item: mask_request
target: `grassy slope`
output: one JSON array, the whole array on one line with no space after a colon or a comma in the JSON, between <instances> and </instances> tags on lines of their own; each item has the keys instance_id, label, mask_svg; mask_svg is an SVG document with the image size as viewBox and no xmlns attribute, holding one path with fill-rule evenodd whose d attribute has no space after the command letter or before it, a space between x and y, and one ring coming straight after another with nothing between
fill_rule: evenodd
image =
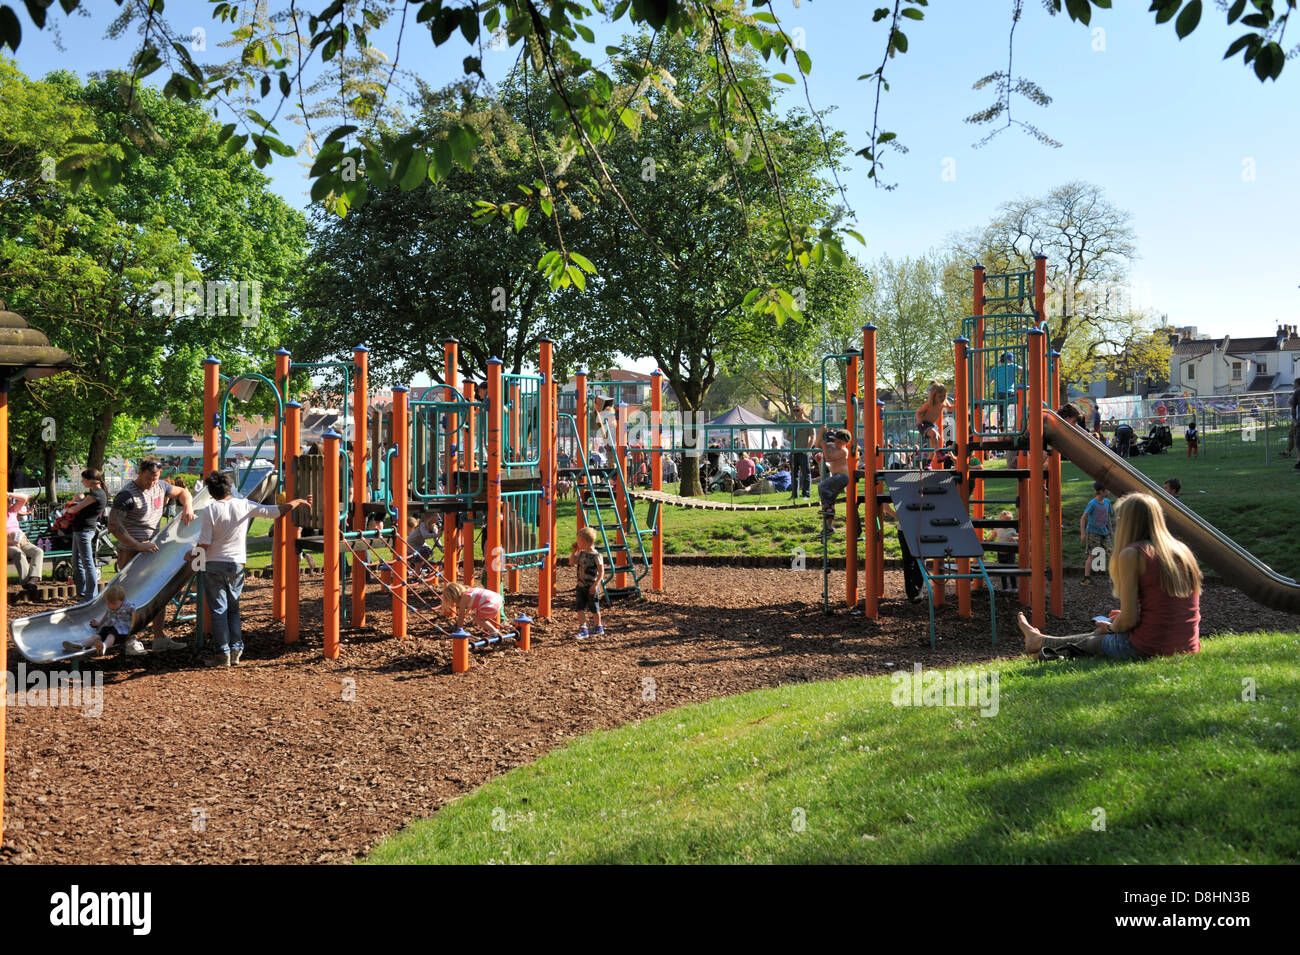
<instances>
[{"instance_id":1,"label":"grassy slope","mask_svg":"<svg viewBox=\"0 0 1300 955\"><path fill-rule=\"evenodd\" d=\"M1208 642L1201 656L1123 665L1090 660L1055 664L999 663L999 713L983 719L972 709L892 706L889 677L789 686L710 701L607 732L592 734L506 775L380 844L373 862L540 862L1239 863L1292 862L1300 853L1300 807L1294 797L1300 765L1295 715L1300 705L1300 637L1296 633L1225 637ZM1241 701L1244 677L1256 681L1258 701ZM1093 830L1097 807L1105 810L1105 831ZM804 832L794 830L799 809L807 819Z\"/></svg>"}]
</instances>

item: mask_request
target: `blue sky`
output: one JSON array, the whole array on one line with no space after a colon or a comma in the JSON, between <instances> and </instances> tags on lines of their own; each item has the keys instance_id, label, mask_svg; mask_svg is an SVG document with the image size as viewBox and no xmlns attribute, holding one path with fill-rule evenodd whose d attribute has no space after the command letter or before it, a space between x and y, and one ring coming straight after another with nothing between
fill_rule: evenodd
<instances>
[{"instance_id":1,"label":"blue sky","mask_svg":"<svg viewBox=\"0 0 1300 955\"><path fill-rule=\"evenodd\" d=\"M1220 59L1236 32L1211 3L1197 32L1180 43L1169 24L1156 26L1140 0L1119 0L1114 11L1096 11L1090 28L1047 14L1036 0L1028 0L1016 36L1015 73L1034 79L1055 100L1046 109L1018 99L1014 112L1064 144L1048 148L1013 128L978 150L971 147L985 132L962 119L991 101L989 91L971 91L974 79L1005 67L1011 0L932 4L924 21L908 24L909 52L891 61L882 112L884 127L897 133L910 152L889 155L885 178L899 187L890 193L873 187L857 157L843 180L867 244L858 257L913 255L943 244L948 235L981 225L1007 198L1039 194L1075 178L1101 185L1112 202L1132 214L1140 255L1132 271L1135 298L1180 325L1194 325L1211 334L1272 334L1276 323L1300 323L1300 263L1294 225L1300 221L1300 64L1292 61L1278 83L1260 84L1240 62ZM800 31L814 63L809 88L815 107L836 106L829 122L846 131L853 150L864 146L869 136L873 87L855 78L875 68L883 50L884 26L869 22L874 3L857 0L774 0L787 32ZM128 46L101 39L114 6L97 3L102 13L69 21L52 11L62 25L66 53L56 50L49 34L28 29L16 60L32 76L61 66L83 73L124 63ZM406 33L402 62L438 85L458 76L465 46L456 39L436 52L422 31ZM297 160L279 160L272 171L275 187L295 206L307 205L305 169ZM172 23L208 27L209 51L224 31L208 18L208 4L189 0L167 4ZM515 58L515 50L486 53L488 77L499 78ZM789 104L803 103L803 88L792 88ZM617 34L604 29L596 35L601 46ZM956 175L944 180L945 162Z\"/></svg>"}]
</instances>

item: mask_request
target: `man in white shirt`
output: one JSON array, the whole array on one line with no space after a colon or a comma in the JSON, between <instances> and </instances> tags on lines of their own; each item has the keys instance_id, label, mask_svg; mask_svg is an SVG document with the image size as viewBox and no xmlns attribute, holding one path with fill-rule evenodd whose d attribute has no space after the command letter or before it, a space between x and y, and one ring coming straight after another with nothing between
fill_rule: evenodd
<instances>
[{"instance_id":1,"label":"man in white shirt","mask_svg":"<svg viewBox=\"0 0 1300 955\"><path fill-rule=\"evenodd\" d=\"M197 546L203 553L204 592L209 608L216 653L204 659L206 666L229 666L240 662L244 648L240 622L239 603L242 592L248 528L253 518L262 517L274 520L284 517L298 505L311 505L311 498L293 500L283 504L263 506L231 495L232 482L227 475L214 471L203 480L212 500L202 514L202 525Z\"/></svg>"}]
</instances>

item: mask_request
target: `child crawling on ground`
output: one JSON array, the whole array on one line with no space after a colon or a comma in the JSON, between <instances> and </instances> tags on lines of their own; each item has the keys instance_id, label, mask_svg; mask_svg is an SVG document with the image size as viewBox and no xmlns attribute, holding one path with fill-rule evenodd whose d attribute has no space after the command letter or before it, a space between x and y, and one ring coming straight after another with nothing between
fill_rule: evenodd
<instances>
[{"instance_id":1,"label":"child crawling on ground","mask_svg":"<svg viewBox=\"0 0 1300 955\"><path fill-rule=\"evenodd\" d=\"M472 614L474 623L490 636L500 636L502 632L499 626L503 604L502 596L496 592L480 587L473 587L457 582L449 582L443 587L442 604L443 615L455 617L455 627L459 630L465 623L467 618Z\"/></svg>"},{"instance_id":2,"label":"child crawling on ground","mask_svg":"<svg viewBox=\"0 0 1300 955\"><path fill-rule=\"evenodd\" d=\"M89 625L97 632L79 641L64 641L63 648L68 653L78 653L93 649L100 656L106 655L115 644L117 636L129 636L131 632L134 608L132 604L126 601L124 589L120 585L114 584L108 587L104 593L106 611L99 620L90 620Z\"/></svg>"},{"instance_id":3,"label":"child crawling on ground","mask_svg":"<svg viewBox=\"0 0 1300 955\"><path fill-rule=\"evenodd\" d=\"M575 569L576 583L576 604L579 626L574 638L584 640L590 635L604 635L604 630L601 619L598 591L604 572L603 555L595 548L596 534L589 526L579 529L571 552L570 563ZM592 614L592 627L589 631L586 621L587 610Z\"/></svg>"},{"instance_id":4,"label":"child crawling on ground","mask_svg":"<svg viewBox=\"0 0 1300 955\"><path fill-rule=\"evenodd\" d=\"M932 469L942 468L945 456L941 453L944 412L951 409L954 405L949 401L946 387L938 382L932 381L928 388L926 400L915 413L916 426L922 440L929 443L934 452Z\"/></svg>"}]
</instances>

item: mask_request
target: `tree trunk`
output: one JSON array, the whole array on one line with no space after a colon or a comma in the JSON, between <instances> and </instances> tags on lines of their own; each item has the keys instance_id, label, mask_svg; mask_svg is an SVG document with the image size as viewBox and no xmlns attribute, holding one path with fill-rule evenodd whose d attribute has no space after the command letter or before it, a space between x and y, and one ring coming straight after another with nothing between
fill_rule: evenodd
<instances>
[{"instance_id":1,"label":"tree trunk","mask_svg":"<svg viewBox=\"0 0 1300 955\"><path fill-rule=\"evenodd\" d=\"M95 418L95 423L91 438L86 468L103 469L107 445L116 414L113 404L105 404Z\"/></svg>"},{"instance_id":2,"label":"tree trunk","mask_svg":"<svg viewBox=\"0 0 1300 955\"><path fill-rule=\"evenodd\" d=\"M56 500L57 458L55 446L50 442L46 442L43 449L43 473L45 488L45 500L52 507Z\"/></svg>"},{"instance_id":3,"label":"tree trunk","mask_svg":"<svg viewBox=\"0 0 1300 955\"><path fill-rule=\"evenodd\" d=\"M684 449L680 474L679 495L685 497L703 496L703 489L700 477L700 465L705 459L699 446L704 443L704 435L697 425L699 418L695 409L687 406L687 399L683 398L678 406L682 415L681 442Z\"/></svg>"}]
</instances>

